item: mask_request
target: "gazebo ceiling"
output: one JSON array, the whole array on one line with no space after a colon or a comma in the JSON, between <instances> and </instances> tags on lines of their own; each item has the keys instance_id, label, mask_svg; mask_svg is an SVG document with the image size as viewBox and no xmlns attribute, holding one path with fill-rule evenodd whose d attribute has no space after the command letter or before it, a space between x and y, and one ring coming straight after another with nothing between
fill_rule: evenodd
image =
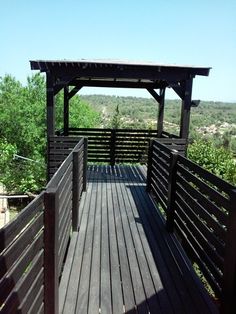
<instances>
[{"instance_id":1,"label":"gazebo ceiling","mask_svg":"<svg viewBox=\"0 0 236 314\"><path fill-rule=\"evenodd\" d=\"M144 88L151 88L153 89L167 87L177 87L183 81L194 78L197 75L208 76L210 69L209 67L194 67L188 66L166 65L151 63L129 62L105 60L91 60L69 61L65 60L55 61L48 61L39 60L30 62L32 70L40 70L41 72L45 72L53 77L54 83L59 89L66 85L69 86L77 86L81 87L85 86L102 87Z\"/></svg>"}]
</instances>

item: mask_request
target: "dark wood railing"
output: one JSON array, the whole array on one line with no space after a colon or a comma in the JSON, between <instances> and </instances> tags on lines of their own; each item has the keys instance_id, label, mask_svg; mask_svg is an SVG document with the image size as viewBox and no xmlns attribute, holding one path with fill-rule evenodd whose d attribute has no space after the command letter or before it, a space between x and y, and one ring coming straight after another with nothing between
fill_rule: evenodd
<instances>
[{"instance_id":1,"label":"dark wood railing","mask_svg":"<svg viewBox=\"0 0 236 314\"><path fill-rule=\"evenodd\" d=\"M0 245L1 249L0 262L0 305L1 313L16 313L18 308L19 313L37 313L42 311L44 306L44 254L45 250L44 239L44 195L42 193L21 212L17 218L0 230Z\"/></svg>"},{"instance_id":2,"label":"dark wood railing","mask_svg":"<svg viewBox=\"0 0 236 314\"><path fill-rule=\"evenodd\" d=\"M53 313L58 313L58 293L59 281L62 270L67 248L69 242L71 231L77 232L79 227L78 211L81 194L86 188L87 150L87 139L81 139L61 165L48 184L45 190L32 202L11 222L0 230L0 272L1 276L0 281L0 287L1 313L39 313L43 312L48 314Z\"/></svg>"},{"instance_id":3,"label":"dark wood railing","mask_svg":"<svg viewBox=\"0 0 236 314\"><path fill-rule=\"evenodd\" d=\"M216 296L221 299L222 309L222 313L233 313L236 309L234 302L236 291L236 194L235 187L205 170L196 164L160 143L156 140L150 141L150 150L148 164L147 189L156 201L162 207L166 221L167 230L176 232L191 260L196 263L213 290Z\"/></svg>"},{"instance_id":4,"label":"dark wood railing","mask_svg":"<svg viewBox=\"0 0 236 314\"><path fill-rule=\"evenodd\" d=\"M113 165L121 163L139 163L143 164L147 163L148 147L149 139L157 137L157 130L145 130L123 129L101 129L97 128L89 129L83 128L79 129L75 128L70 128L67 135L65 137L62 129L58 134L60 136L52 136L49 140L49 167L50 177L54 173L61 162L69 153L74 146L74 142L78 141L78 137L84 137L88 138L88 161L93 163L102 162ZM174 135L164 132L160 140L167 145L172 145L172 149L177 149L181 154L185 154L186 146L186 139L181 139Z\"/></svg>"}]
</instances>

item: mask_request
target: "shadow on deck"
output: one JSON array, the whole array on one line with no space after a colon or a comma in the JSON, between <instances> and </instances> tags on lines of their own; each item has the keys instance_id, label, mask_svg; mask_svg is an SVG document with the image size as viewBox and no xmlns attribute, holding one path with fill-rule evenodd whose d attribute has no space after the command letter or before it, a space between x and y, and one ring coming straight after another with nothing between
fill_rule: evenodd
<instances>
[{"instance_id":1,"label":"shadow on deck","mask_svg":"<svg viewBox=\"0 0 236 314\"><path fill-rule=\"evenodd\" d=\"M193 270L191 264L174 236L166 231L164 221L161 214L156 208L146 191L146 168L141 166L90 166L88 173L88 184L87 191L82 197L79 212L80 232L73 232L71 242L60 285L59 300L61 313L103 313L182 313L214 313L218 312Z\"/></svg>"}]
</instances>

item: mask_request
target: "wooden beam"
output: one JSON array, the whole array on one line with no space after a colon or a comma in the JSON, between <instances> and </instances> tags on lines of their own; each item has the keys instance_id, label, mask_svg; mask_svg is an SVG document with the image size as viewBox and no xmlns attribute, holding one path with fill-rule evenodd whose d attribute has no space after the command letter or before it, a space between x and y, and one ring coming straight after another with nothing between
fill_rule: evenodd
<instances>
[{"instance_id":1,"label":"wooden beam","mask_svg":"<svg viewBox=\"0 0 236 314\"><path fill-rule=\"evenodd\" d=\"M170 84L171 87L179 97L183 100L185 95L185 83L184 85L182 81L180 84Z\"/></svg>"},{"instance_id":2,"label":"wooden beam","mask_svg":"<svg viewBox=\"0 0 236 314\"><path fill-rule=\"evenodd\" d=\"M68 94L68 98L70 99L84 86L80 85L78 85L74 87Z\"/></svg>"},{"instance_id":3,"label":"wooden beam","mask_svg":"<svg viewBox=\"0 0 236 314\"><path fill-rule=\"evenodd\" d=\"M69 123L69 100L68 93L69 91L68 86L65 86L64 89L64 114L63 118L64 122L64 135L66 136L68 135Z\"/></svg>"},{"instance_id":4,"label":"wooden beam","mask_svg":"<svg viewBox=\"0 0 236 314\"><path fill-rule=\"evenodd\" d=\"M160 94L159 96L156 91L154 89L148 88L147 89L148 91L156 101L160 104L161 100Z\"/></svg>"},{"instance_id":5,"label":"wooden beam","mask_svg":"<svg viewBox=\"0 0 236 314\"><path fill-rule=\"evenodd\" d=\"M191 106L192 87L192 85L193 79L191 78L185 81L185 88L184 97L182 101L181 117L180 134L180 138L185 138L187 139L189 135L190 116Z\"/></svg>"},{"instance_id":6,"label":"wooden beam","mask_svg":"<svg viewBox=\"0 0 236 314\"><path fill-rule=\"evenodd\" d=\"M72 75L69 74L67 75L64 74L59 77L57 77L57 79L54 85L54 95L55 95L61 91L65 86L69 86L69 83L73 80L74 80L75 77Z\"/></svg>"},{"instance_id":7,"label":"wooden beam","mask_svg":"<svg viewBox=\"0 0 236 314\"><path fill-rule=\"evenodd\" d=\"M164 83L163 81L144 82L140 81L127 81L107 80L92 80L94 79L88 80L90 79L84 80L82 80L78 79L80 80L75 80L71 82L70 81L70 86L82 86L79 88L86 87L98 87L117 88L144 88L149 89L147 88L153 89L157 89L162 87Z\"/></svg>"}]
</instances>

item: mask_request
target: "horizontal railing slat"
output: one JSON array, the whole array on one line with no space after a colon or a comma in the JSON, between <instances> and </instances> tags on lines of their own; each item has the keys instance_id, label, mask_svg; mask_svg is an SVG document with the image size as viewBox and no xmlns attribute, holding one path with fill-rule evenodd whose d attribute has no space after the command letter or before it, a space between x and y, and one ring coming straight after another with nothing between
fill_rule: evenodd
<instances>
[{"instance_id":1,"label":"horizontal railing slat","mask_svg":"<svg viewBox=\"0 0 236 314\"><path fill-rule=\"evenodd\" d=\"M24 299L32 285L36 276L36 274L40 273L41 270L43 266L43 255L44 257L43 250L42 250L34 260L32 263L30 268L26 273L19 284L15 288L9 296L2 310L0 311L3 313L16 313L17 308L21 305L24 300Z\"/></svg>"},{"instance_id":2,"label":"horizontal railing slat","mask_svg":"<svg viewBox=\"0 0 236 314\"><path fill-rule=\"evenodd\" d=\"M25 271L31 262L41 249L43 249L43 232L41 232L26 249L25 251L16 262L13 266L6 274L2 279L0 282L0 304L3 304L7 298L10 293L10 292L15 286L23 275Z\"/></svg>"},{"instance_id":3,"label":"horizontal railing slat","mask_svg":"<svg viewBox=\"0 0 236 314\"><path fill-rule=\"evenodd\" d=\"M191 171L193 171L195 172L204 179L206 180L214 186L216 186L223 191L227 193L229 192L227 191L234 189L234 186L218 177L210 172L206 170L192 161L182 156L179 156L179 162L183 164L184 166L189 167L190 167Z\"/></svg>"},{"instance_id":4,"label":"horizontal railing slat","mask_svg":"<svg viewBox=\"0 0 236 314\"><path fill-rule=\"evenodd\" d=\"M33 302L37 296L39 290L43 283L44 279L43 268L39 271L40 272L35 274L36 277L34 281L30 287L26 295L23 300L21 305L18 307L18 311L21 313L28 313L31 306Z\"/></svg>"},{"instance_id":5,"label":"horizontal railing slat","mask_svg":"<svg viewBox=\"0 0 236 314\"><path fill-rule=\"evenodd\" d=\"M37 216L35 220L31 222L29 226L21 233L13 243L0 257L0 278L11 268L21 254L32 241L38 233L43 227L44 216L43 213L42 213Z\"/></svg>"},{"instance_id":6,"label":"horizontal railing slat","mask_svg":"<svg viewBox=\"0 0 236 314\"><path fill-rule=\"evenodd\" d=\"M189 196L195 200L202 206L207 209L208 213L212 215L217 219L220 224L226 226L227 224L227 219L228 221L226 214L219 208L208 198L198 190L191 185L188 181L177 173L177 182L184 187L183 192L188 191Z\"/></svg>"},{"instance_id":7,"label":"horizontal railing slat","mask_svg":"<svg viewBox=\"0 0 236 314\"><path fill-rule=\"evenodd\" d=\"M203 193L208 195L213 201L219 205L217 206L223 206L224 208L228 208L229 206L229 200L218 191L216 190L211 186L202 180L206 179L204 178L206 177L200 177L195 175L191 172L183 167L182 165L178 164L178 170L181 174L183 176L190 182L191 182L198 187L199 190Z\"/></svg>"},{"instance_id":8,"label":"horizontal railing slat","mask_svg":"<svg viewBox=\"0 0 236 314\"><path fill-rule=\"evenodd\" d=\"M212 262L212 264L215 264L222 272L223 268L223 258L217 253L216 249L211 242L207 240L210 239L205 237L206 233L204 234L201 227L205 224L197 224L198 220L196 219L195 219L194 215L191 215L191 209L181 197L177 195L176 198L176 203L178 207L178 214L185 222L186 226L187 226L192 229L191 230L192 235L194 238L201 246Z\"/></svg>"},{"instance_id":9,"label":"horizontal railing slat","mask_svg":"<svg viewBox=\"0 0 236 314\"><path fill-rule=\"evenodd\" d=\"M210 285L213 290L216 294L218 296L220 296L221 292L220 283L217 282L214 277L210 274L208 269L205 263L204 263L195 249L195 248L191 242L190 238L188 238L188 232L186 232L185 224L180 220L176 216L176 227L175 227L178 232L179 235L182 235L181 238L182 241L184 241L185 245L188 244L188 250L192 251L191 252L191 255L194 256L195 260L201 271Z\"/></svg>"},{"instance_id":10,"label":"horizontal railing slat","mask_svg":"<svg viewBox=\"0 0 236 314\"><path fill-rule=\"evenodd\" d=\"M42 193L36 198L19 213L14 220L13 220L8 224L2 228L0 230L0 254L15 238L25 227L36 214L43 210L43 193Z\"/></svg>"}]
</instances>

